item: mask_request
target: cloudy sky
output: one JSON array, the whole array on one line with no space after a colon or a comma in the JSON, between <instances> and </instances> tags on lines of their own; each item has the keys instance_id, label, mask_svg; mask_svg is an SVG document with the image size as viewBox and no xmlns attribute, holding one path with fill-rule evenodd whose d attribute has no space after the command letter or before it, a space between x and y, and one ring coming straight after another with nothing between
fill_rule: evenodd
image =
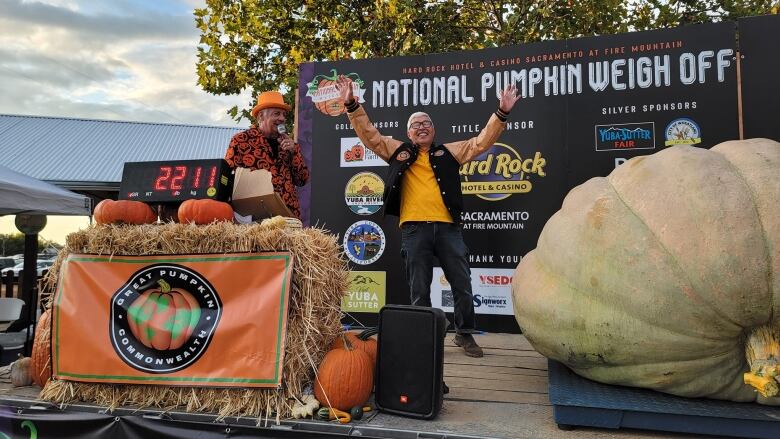
<instances>
[{"instance_id":1,"label":"cloudy sky","mask_svg":"<svg viewBox=\"0 0 780 439\"><path fill-rule=\"evenodd\" d=\"M205 6L205 0L0 0L0 114L12 114L229 126L237 125L225 112L234 105L246 106L250 99L249 92L239 96L213 96L198 88L195 67L199 33L194 24L193 9ZM51 217L41 236L63 243L65 234L89 224L85 217ZM0 233L16 233L12 217L0 217Z\"/></svg>"},{"instance_id":2,"label":"cloudy sky","mask_svg":"<svg viewBox=\"0 0 780 439\"><path fill-rule=\"evenodd\" d=\"M157 122L232 126L236 124L224 112L233 105L244 106L250 100L248 92L241 96L213 96L201 90L196 83L195 62L199 33L194 24L193 9L204 6L206 0L0 0L0 113Z\"/></svg>"}]
</instances>

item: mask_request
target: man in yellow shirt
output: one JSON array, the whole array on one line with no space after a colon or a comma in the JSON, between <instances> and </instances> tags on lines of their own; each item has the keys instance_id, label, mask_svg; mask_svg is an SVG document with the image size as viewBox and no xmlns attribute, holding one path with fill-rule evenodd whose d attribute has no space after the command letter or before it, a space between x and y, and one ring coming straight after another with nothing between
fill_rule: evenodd
<instances>
[{"instance_id":1,"label":"man in yellow shirt","mask_svg":"<svg viewBox=\"0 0 780 439\"><path fill-rule=\"evenodd\" d=\"M438 145L434 143L435 128L429 115L422 112L413 113L408 120L407 134L411 142L404 142L381 135L372 124L364 110L354 98L352 80L341 75L336 85L348 113L348 117L362 143L389 164L389 171L385 179L384 214L397 215L402 233L401 252L410 289L412 305L431 306L430 293L434 255L438 258L447 279L452 287L454 299L455 344L464 348L466 355L480 358L484 353L471 335L475 330L475 317L468 254L461 232L463 204L459 172L460 165L471 160L492 146L506 126L507 116L519 98L513 84L507 87L501 92L499 109L491 116L487 124L477 136L466 140Z\"/></svg>"}]
</instances>

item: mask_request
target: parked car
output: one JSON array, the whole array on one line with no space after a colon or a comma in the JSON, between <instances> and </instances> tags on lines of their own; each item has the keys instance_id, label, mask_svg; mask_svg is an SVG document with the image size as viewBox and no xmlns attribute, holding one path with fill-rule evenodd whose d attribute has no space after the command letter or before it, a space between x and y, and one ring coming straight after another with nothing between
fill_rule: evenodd
<instances>
[{"instance_id":1,"label":"parked car","mask_svg":"<svg viewBox=\"0 0 780 439\"><path fill-rule=\"evenodd\" d=\"M13 267L13 266L17 265L18 261L15 258L11 257L0 257L0 270L7 268Z\"/></svg>"},{"instance_id":2,"label":"parked car","mask_svg":"<svg viewBox=\"0 0 780 439\"><path fill-rule=\"evenodd\" d=\"M52 260L37 260L37 277L43 276L44 272L51 268L54 261ZM12 267L3 269L0 272L4 277L7 272L13 272L13 277L18 277L20 272L24 269L24 261Z\"/></svg>"}]
</instances>

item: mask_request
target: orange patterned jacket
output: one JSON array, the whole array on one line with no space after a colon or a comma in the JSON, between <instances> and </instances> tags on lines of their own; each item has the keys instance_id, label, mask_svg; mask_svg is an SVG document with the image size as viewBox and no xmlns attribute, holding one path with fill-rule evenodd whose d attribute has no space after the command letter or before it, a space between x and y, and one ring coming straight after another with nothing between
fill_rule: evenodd
<instances>
[{"instance_id":1,"label":"orange patterned jacket","mask_svg":"<svg viewBox=\"0 0 780 439\"><path fill-rule=\"evenodd\" d=\"M226 152L225 159L231 168L242 167L254 170L259 169L268 170L272 175L272 184L292 213L300 219L300 207L296 187L305 185L309 178L309 171L304 161L299 145L296 144L293 151L287 151L279 148L278 157L274 158L272 147L255 126L233 136Z\"/></svg>"}]
</instances>

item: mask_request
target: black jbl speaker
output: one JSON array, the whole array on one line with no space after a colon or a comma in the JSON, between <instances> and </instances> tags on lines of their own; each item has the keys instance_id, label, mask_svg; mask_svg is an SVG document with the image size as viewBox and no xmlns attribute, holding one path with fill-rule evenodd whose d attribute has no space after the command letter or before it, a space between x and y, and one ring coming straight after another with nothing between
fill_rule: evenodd
<instances>
[{"instance_id":1,"label":"black jbl speaker","mask_svg":"<svg viewBox=\"0 0 780 439\"><path fill-rule=\"evenodd\" d=\"M382 308L379 317L379 335L378 339L375 402L378 409L390 413L424 419L431 419L437 416L442 406L444 389L443 371L444 340L446 333L447 321L443 311L435 308L403 305L389 305Z\"/></svg>"}]
</instances>

